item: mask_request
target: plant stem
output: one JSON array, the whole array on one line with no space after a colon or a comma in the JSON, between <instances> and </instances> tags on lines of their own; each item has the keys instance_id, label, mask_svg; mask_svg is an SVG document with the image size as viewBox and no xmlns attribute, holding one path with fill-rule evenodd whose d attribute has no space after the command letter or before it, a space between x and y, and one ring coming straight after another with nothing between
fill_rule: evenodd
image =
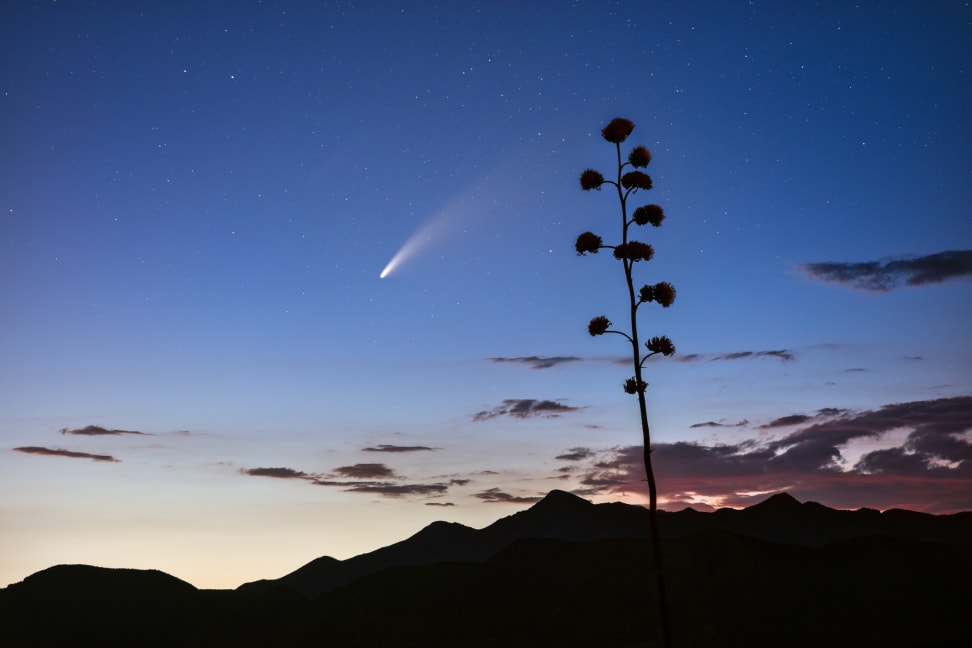
<instances>
[{"instance_id":1,"label":"plant stem","mask_svg":"<svg viewBox=\"0 0 972 648\"><path fill-rule=\"evenodd\" d=\"M649 525L652 559L654 565L656 594L658 599L657 610L661 643L664 648L670 648L671 644L668 605L663 568L660 537L657 520L657 490L651 460L651 444L645 393L645 383L642 378L642 360L640 352L637 322L638 299L636 298L632 273L634 261L629 259L622 259L629 298L631 334L629 338L632 348L636 390L638 398L643 439L643 459L649 493ZM629 222L627 217L626 204L627 193L622 189L621 178L623 167L620 143L616 144L618 165L618 171L616 187L620 203L623 227L622 232L622 243L626 244Z\"/></svg>"}]
</instances>

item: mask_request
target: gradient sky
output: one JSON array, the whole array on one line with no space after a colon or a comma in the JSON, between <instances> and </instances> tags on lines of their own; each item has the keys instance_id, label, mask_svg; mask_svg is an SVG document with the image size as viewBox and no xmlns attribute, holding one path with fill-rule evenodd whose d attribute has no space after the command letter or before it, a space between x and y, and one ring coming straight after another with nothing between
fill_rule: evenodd
<instances>
[{"instance_id":1,"label":"gradient sky","mask_svg":"<svg viewBox=\"0 0 972 648\"><path fill-rule=\"evenodd\" d=\"M748 505L780 490L833 507L909 508L938 513L972 509L972 14L969 2L329 2L8 2L0 8L0 587L59 562L161 569L201 587L234 587L247 580L278 577L323 554L344 558L401 540L437 518L481 527L560 487L596 501L644 502L636 401L620 388L631 372L620 336L589 337L586 323L599 314L622 322L626 298L620 264L607 253L578 258L573 241L585 229L616 239L617 205L611 191L582 192L577 177L588 166L613 175L614 151L599 130L616 115L636 122L629 144L651 148L654 189L631 200L665 207L664 226L637 234L656 248L639 282L671 281L679 292L672 308L642 308L641 334L671 336L679 353L648 361L648 395L661 497L668 508Z\"/></svg>"}]
</instances>

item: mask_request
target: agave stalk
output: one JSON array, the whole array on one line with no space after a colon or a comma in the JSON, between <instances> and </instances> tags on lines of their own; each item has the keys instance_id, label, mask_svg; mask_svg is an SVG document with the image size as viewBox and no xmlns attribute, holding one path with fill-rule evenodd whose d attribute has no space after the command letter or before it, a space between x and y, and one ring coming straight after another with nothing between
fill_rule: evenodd
<instances>
[{"instance_id":1,"label":"agave stalk","mask_svg":"<svg viewBox=\"0 0 972 648\"><path fill-rule=\"evenodd\" d=\"M657 354L672 355L675 351L674 343L664 336L647 339L644 352L639 339L638 324L638 310L644 303L655 302L666 308L672 304L676 294L673 286L666 282L645 285L635 292L634 270L637 263L650 261L655 253L652 245L629 238L631 225L659 227L665 217L662 207L652 204L641 206L628 215L628 200L637 193L652 189L652 177L637 169L646 168L651 160L651 153L643 145L633 148L625 161L622 157L621 145L633 131L635 125L625 118L615 118L602 131L602 138L615 145L617 157L617 173L615 179L609 180L596 170L586 169L579 178L583 191L599 190L606 184L615 188L620 208L621 222L621 240L616 245L606 245L600 236L589 231L578 236L575 246L578 255L595 254L601 249L611 249L615 258L622 263L627 290L630 328L623 330L614 327L606 316L595 317L589 322L588 331L593 337L611 332L625 338L630 345L634 375L623 383L624 391L637 396L643 437L643 458L649 495L649 525L661 644L667 648L672 644L657 517L657 489L651 459L651 443L645 392L648 385L643 376L645 360Z\"/></svg>"}]
</instances>

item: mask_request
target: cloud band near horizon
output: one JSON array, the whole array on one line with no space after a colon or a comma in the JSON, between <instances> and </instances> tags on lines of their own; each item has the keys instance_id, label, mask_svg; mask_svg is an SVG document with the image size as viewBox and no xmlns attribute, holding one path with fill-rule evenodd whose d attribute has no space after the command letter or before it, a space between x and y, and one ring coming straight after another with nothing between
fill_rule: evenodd
<instances>
[{"instance_id":1,"label":"cloud band near horizon","mask_svg":"<svg viewBox=\"0 0 972 648\"><path fill-rule=\"evenodd\" d=\"M773 492L788 491L802 501L818 501L837 508L855 508L865 501L878 508L906 508L937 513L972 509L972 395L933 400L892 404L873 410L853 413L825 408L813 416L795 416L773 421L781 426L799 421L809 424L781 437L768 440L751 439L732 444L664 443L653 445L653 466L661 495L667 500L666 508L697 505L704 500L718 500L725 506L749 506ZM646 491L641 445L633 445L590 454L595 457L576 468L585 494L611 495ZM848 444L861 441L887 441L887 433L902 429L910 430L901 444L865 451L851 466L843 454ZM587 456L584 448L572 448L562 459Z\"/></svg>"}]
</instances>

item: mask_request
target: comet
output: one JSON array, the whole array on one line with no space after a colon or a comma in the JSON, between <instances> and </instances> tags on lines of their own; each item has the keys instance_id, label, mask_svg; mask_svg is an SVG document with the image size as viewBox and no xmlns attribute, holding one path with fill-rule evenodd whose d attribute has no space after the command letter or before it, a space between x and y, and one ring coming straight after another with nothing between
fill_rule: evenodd
<instances>
[{"instance_id":1,"label":"comet","mask_svg":"<svg viewBox=\"0 0 972 648\"><path fill-rule=\"evenodd\" d=\"M437 239L441 237L458 221L456 208L462 204L464 200L458 200L451 203L431 217L417 229L406 241L391 259L380 273L379 278L383 279L387 277L409 259L413 258Z\"/></svg>"},{"instance_id":2,"label":"comet","mask_svg":"<svg viewBox=\"0 0 972 648\"><path fill-rule=\"evenodd\" d=\"M497 209L497 205L507 196L519 177L517 168L513 164L518 158L511 158L512 162L497 167L490 173L478 177L456 194L449 202L420 225L395 254L380 273L379 278L383 279L395 272L407 261L412 259L436 241L455 231L464 230L471 224Z\"/></svg>"}]
</instances>

